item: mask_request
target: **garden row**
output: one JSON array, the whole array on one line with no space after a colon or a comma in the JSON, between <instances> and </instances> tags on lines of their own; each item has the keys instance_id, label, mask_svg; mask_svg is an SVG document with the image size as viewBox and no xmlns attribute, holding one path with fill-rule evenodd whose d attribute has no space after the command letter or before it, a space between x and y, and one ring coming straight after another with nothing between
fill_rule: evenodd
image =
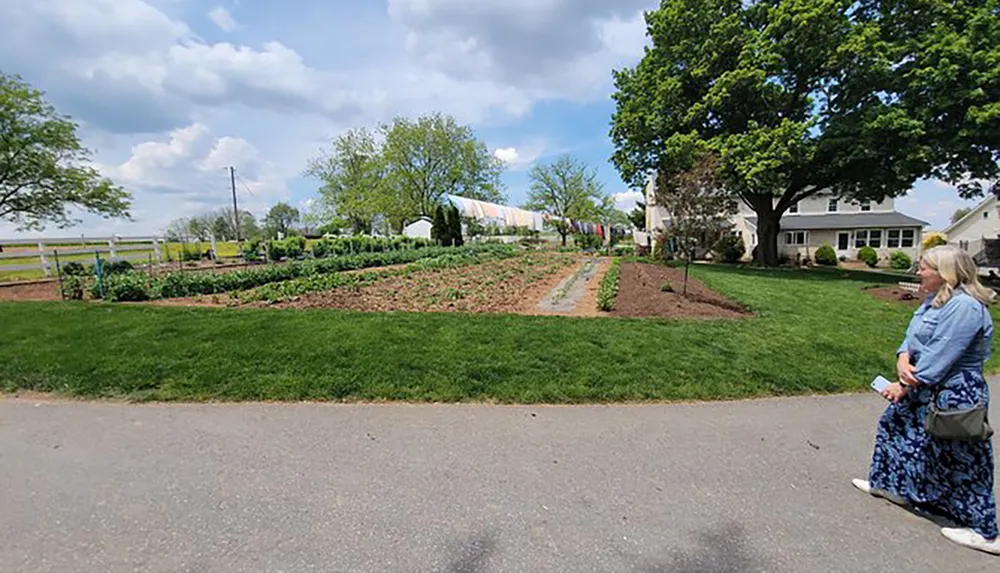
<instances>
[{"instance_id":1,"label":"garden row","mask_svg":"<svg viewBox=\"0 0 1000 573\"><path fill-rule=\"evenodd\" d=\"M323 275L344 271L403 264L453 254L472 254L507 251L514 252L513 248L500 245L473 245L460 248L452 247L429 247L413 249L364 253L333 258L291 262L286 265L247 269L226 273L171 273L157 277L152 277L142 272L130 271L101 277L73 276L64 278L63 291L72 299L83 299L85 291L89 291L91 298L112 301L140 301L225 293L250 289L273 283Z\"/></svg>"},{"instance_id":2,"label":"garden row","mask_svg":"<svg viewBox=\"0 0 1000 573\"><path fill-rule=\"evenodd\" d=\"M250 241L245 244L242 250L243 259L250 261L256 261L262 258L272 261L301 259L308 254L317 259L367 253L378 253L427 248L433 246L434 242L426 239L409 237L394 237L388 238L359 236L316 240L309 244L303 236L294 236L281 240L272 240L265 243L258 241Z\"/></svg>"}]
</instances>

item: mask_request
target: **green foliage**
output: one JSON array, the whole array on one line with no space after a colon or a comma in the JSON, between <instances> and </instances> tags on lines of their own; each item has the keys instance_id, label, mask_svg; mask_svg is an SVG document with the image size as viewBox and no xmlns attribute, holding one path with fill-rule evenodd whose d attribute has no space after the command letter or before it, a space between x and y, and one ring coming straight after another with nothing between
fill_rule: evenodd
<instances>
[{"instance_id":1,"label":"green foliage","mask_svg":"<svg viewBox=\"0 0 1000 573\"><path fill-rule=\"evenodd\" d=\"M452 242L451 237L450 228L442 205L438 205L434 212L431 231L431 238L438 246L450 246Z\"/></svg>"},{"instance_id":2,"label":"green foliage","mask_svg":"<svg viewBox=\"0 0 1000 573\"><path fill-rule=\"evenodd\" d=\"M84 276L90 273L83 263L74 261L72 261L61 265L61 271L63 275L70 276Z\"/></svg>"},{"instance_id":3,"label":"green foliage","mask_svg":"<svg viewBox=\"0 0 1000 573\"><path fill-rule=\"evenodd\" d=\"M279 202L272 207L265 216L263 220L265 231L268 237L277 237L279 232L284 236L288 236L292 230L293 226L299 222L301 217L299 210L283 202Z\"/></svg>"},{"instance_id":4,"label":"green foliage","mask_svg":"<svg viewBox=\"0 0 1000 573\"><path fill-rule=\"evenodd\" d=\"M289 259L296 259L301 258L305 251L306 243L307 243L305 238L300 236L291 236L284 239L285 256Z\"/></svg>"},{"instance_id":5,"label":"green foliage","mask_svg":"<svg viewBox=\"0 0 1000 573\"><path fill-rule=\"evenodd\" d=\"M162 298L174 298L223 293L249 289L272 283L305 277L334 273L342 271L403 264L454 253L477 253L511 249L511 247L492 245L469 245L459 251L454 248L434 247L363 253L254 268L225 273L189 272L169 273L160 277L150 278L141 271L106 277L104 285L109 300L142 300ZM100 298L99 286L95 284L92 289L93 298ZM283 248L282 242L275 242Z\"/></svg>"},{"instance_id":6,"label":"green foliage","mask_svg":"<svg viewBox=\"0 0 1000 573\"><path fill-rule=\"evenodd\" d=\"M910 269L913 263L911 257L903 251L894 251L890 257L890 266L895 270L902 271L906 271Z\"/></svg>"},{"instance_id":7,"label":"green foliage","mask_svg":"<svg viewBox=\"0 0 1000 573\"><path fill-rule=\"evenodd\" d=\"M457 247L464 245L464 239L462 235L462 223L460 214L456 206L452 205L449 210L448 219L448 224L449 232L453 245Z\"/></svg>"},{"instance_id":8,"label":"green foliage","mask_svg":"<svg viewBox=\"0 0 1000 573\"><path fill-rule=\"evenodd\" d=\"M995 49L1000 43L1000 24L996 2L970 2L893 0L860 3L843 0L762 0L757 2L665 0L645 16L651 45L638 65L615 72L616 106L612 121L613 162L630 187L644 187L647 173L657 169L667 176L689 169L697 155L709 150L724 159L719 169L726 187L740 194L756 210L762 259L774 265L780 216L791 203L829 188L850 199L879 199L906 194L918 179L932 177L958 184L962 197L983 193L976 180L995 180L1000 173L996 157L1000 149L1000 102L996 96L1000 78Z\"/></svg>"},{"instance_id":9,"label":"green foliage","mask_svg":"<svg viewBox=\"0 0 1000 573\"><path fill-rule=\"evenodd\" d=\"M598 289L597 298L597 306L599 310L607 312L612 310L616 302L619 289L620 277L620 258L615 258L601 282Z\"/></svg>"},{"instance_id":10,"label":"green foliage","mask_svg":"<svg viewBox=\"0 0 1000 573\"><path fill-rule=\"evenodd\" d=\"M817 264L828 266L837 266L838 260L835 251L832 246L828 244L824 244L817 249L815 253L815 260Z\"/></svg>"},{"instance_id":11,"label":"green foliage","mask_svg":"<svg viewBox=\"0 0 1000 573\"><path fill-rule=\"evenodd\" d=\"M90 163L90 151L81 145L73 121L57 113L54 107L44 100L42 92L32 88L18 76L0 73L0 157L4 158L0 166L0 222L12 223L17 230L41 230L50 222L64 229L79 221L69 218L69 207L108 217L129 218L131 195L102 176Z\"/></svg>"},{"instance_id":12,"label":"green foliage","mask_svg":"<svg viewBox=\"0 0 1000 573\"><path fill-rule=\"evenodd\" d=\"M267 254L268 260L275 262L279 261L286 257L287 254L284 241L274 240L270 240L267 244Z\"/></svg>"},{"instance_id":13,"label":"green foliage","mask_svg":"<svg viewBox=\"0 0 1000 573\"><path fill-rule=\"evenodd\" d=\"M320 155L310 160L305 174L321 180L320 201L325 208L346 219L354 233L370 233L375 218L387 204L389 190L386 185L388 170L385 158L373 132L367 128L350 130L337 138L330 151L321 151ZM319 229L321 233L330 231L329 224Z\"/></svg>"},{"instance_id":14,"label":"green foliage","mask_svg":"<svg viewBox=\"0 0 1000 573\"><path fill-rule=\"evenodd\" d=\"M644 231L646 226L646 208L645 204L641 202L637 202L636 206L633 209L628 215L628 219L635 228L641 231Z\"/></svg>"},{"instance_id":15,"label":"green foliage","mask_svg":"<svg viewBox=\"0 0 1000 573\"><path fill-rule=\"evenodd\" d=\"M724 234L716 242L712 248L715 260L730 263L739 262L746 252L742 236L733 234Z\"/></svg>"},{"instance_id":16,"label":"green foliage","mask_svg":"<svg viewBox=\"0 0 1000 573\"><path fill-rule=\"evenodd\" d=\"M868 266L874 268L878 262L878 255L874 248L866 246L858 250L857 256L859 260L863 262Z\"/></svg>"},{"instance_id":17,"label":"green foliage","mask_svg":"<svg viewBox=\"0 0 1000 573\"><path fill-rule=\"evenodd\" d=\"M631 244L616 245L613 250L614 255L619 257L624 256L631 256L635 255L636 250L635 245L630 243Z\"/></svg>"},{"instance_id":18,"label":"green foliage","mask_svg":"<svg viewBox=\"0 0 1000 573\"><path fill-rule=\"evenodd\" d=\"M261 240L249 240L244 243L241 249L241 255L245 261L253 262L259 260L261 256L260 250L261 248Z\"/></svg>"},{"instance_id":19,"label":"green foliage","mask_svg":"<svg viewBox=\"0 0 1000 573\"><path fill-rule=\"evenodd\" d=\"M105 275L120 274L130 272L134 269L133 265L127 260L112 260L106 261L102 264L102 271Z\"/></svg>"},{"instance_id":20,"label":"green foliage","mask_svg":"<svg viewBox=\"0 0 1000 573\"><path fill-rule=\"evenodd\" d=\"M566 222L558 219L568 219L589 221L597 219L598 204L603 198L603 186L597 177L596 170L589 169L583 162L568 154L563 154L549 164L536 163L529 172L531 183L525 209L550 213L555 218L550 223L560 235L564 246L572 229Z\"/></svg>"},{"instance_id":21,"label":"green foliage","mask_svg":"<svg viewBox=\"0 0 1000 573\"><path fill-rule=\"evenodd\" d=\"M72 300L83 300L85 289L85 280L83 276L75 274L71 274L63 277L62 282L62 292L65 297Z\"/></svg>"},{"instance_id":22,"label":"green foliage","mask_svg":"<svg viewBox=\"0 0 1000 573\"><path fill-rule=\"evenodd\" d=\"M588 250L599 250L601 247L601 238L594 234L578 233L573 233L573 239L574 243L579 249Z\"/></svg>"}]
</instances>

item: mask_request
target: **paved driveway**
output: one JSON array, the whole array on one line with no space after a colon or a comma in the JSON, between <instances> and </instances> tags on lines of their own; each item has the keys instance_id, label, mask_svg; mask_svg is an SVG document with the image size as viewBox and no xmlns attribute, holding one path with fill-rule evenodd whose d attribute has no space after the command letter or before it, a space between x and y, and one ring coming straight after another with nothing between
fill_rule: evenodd
<instances>
[{"instance_id":1,"label":"paved driveway","mask_svg":"<svg viewBox=\"0 0 1000 573\"><path fill-rule=\"evenodd\" d=\"M127 571L190 572L282 571L381 572L717 572L1000 571L1000 560L947 543L933 523L853 490L849 479L865 475L875 422L884 404L875 395L710 404L597 407L250 405L136 405L0 400L0 572L111 572Z\"/></svg>"}]
</instances>

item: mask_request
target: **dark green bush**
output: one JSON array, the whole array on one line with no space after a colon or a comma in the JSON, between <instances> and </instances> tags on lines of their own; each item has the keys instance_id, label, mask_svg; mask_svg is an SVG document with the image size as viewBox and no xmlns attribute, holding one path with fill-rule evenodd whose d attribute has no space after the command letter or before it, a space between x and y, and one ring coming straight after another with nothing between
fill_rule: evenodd
<instances>
[{"instance_id":1,"label":"dark green bush","mask_svg":"<svg viewBox=\"0 0 1000 573\"><path fill-rule=\"evenodd\" d=\"M713 245L712 249L715 260L730 263L735 263L742 259L746 251L744 243L741 236L732 234L726 234L719 238L719 240Z\"/></svg>"},{"instance_id":2,"label":"dark green bush","mask_svg":"<svg viewBox=\"0 0 1000 573\"><path fill-rule=\"evenodd\" d=\"M619 289L620 271L620 259L616 258L602 280L597 293L597 305L599 310L607 312L612 310L616 302Z\"/></svg>"},{"instance_id":3,"label":"dark green bush","mask_svg":"<svg viewBox=\"0 0 1000 573\"><path fill-rule=\"evenodd\" d=\"M90 274L86 266L80 262L74 261L61 265L61 271L64 276L84 276Z\"/></svg>"},{"instance_id":4,"label":"dark green bush","mask_svg":"<svg viewBox=\"0 0 1000 573\"><path fill-rule=\"evenodd\" d=\"M270 261L278 261L286 257L286 250L284 242L275 240L268 241L267 252L267 256Z\"/></svg>"},{"instance_id":5,"label":"dark green bush","mask_svg":"<svg viewBox=\"0 0 1000 573\"><path fill-rule=\"evenodd\" d=\"M245 261L258 261L260 258L260 252L261 242L258 240L250 240L243 244L241 252L242 256Z\"/></svg>"},{"instance_id":6,"label":"dark green bush","mask_svg":"<svg viewBox=\"0 0 1000 573\"><path fill-rule=\"evenodd\" d=\"M68 275L63 278L62 287L63 296L72 300L82 300L84 296L84 280L81 276L75 275Z\"/></svg>"},{"instance_id":7,"label":"dark green bush","mask_svg":"<svg viewBox=\"0 0 1000 573\"><path fill-rule=\"evenodd\" d=\"M834 249L829 244L824 244L815 251L815 260L818 265L836 266L838 261Z\"/></svg>"},{"instance_id":8,"label":"dark green bush","mask_svg":"<svg viewBox=\"0 0 1000 573\"><path fill-rule=\"evenodd\" d=\"M909 255L902 251L896 251L891 254L890 261L890 265L894 270L905 271L910 269L913 261Z\"/></svg>"},{"instance_id":9,"label":"dark green bush","mask_svg":"<svg viewBox=\"0 0 1000 573\"><path fill-rule=\"evenodd\" d=\"M284 239L285 257L289 259L298 259L304 254L306 245L306 238L299 236L291 236Z\"/></svg>"},{"instance_id":10,"label":"dark green bush","mask_svg":"<svg viewBox=\"0 0 1000 573\"><path fill-rule=\"evenodd\" d=\"M132 264L125 260L112 260L110 261L105 261L102 265L102 273L106 275L121 274L135 270Z\"/></svg>"},{"instance_id":11,"label":"dark green bush","mask_svg":"<svg viewBox=\"0 0 1000 573\"><path fill-rule=\"evenodd\" d=\"M869 267L874 268L878 262L878 255L874 248L870 246L860 248L857 255L859 260L865 263Z\"/></svg>"}]
</instances>

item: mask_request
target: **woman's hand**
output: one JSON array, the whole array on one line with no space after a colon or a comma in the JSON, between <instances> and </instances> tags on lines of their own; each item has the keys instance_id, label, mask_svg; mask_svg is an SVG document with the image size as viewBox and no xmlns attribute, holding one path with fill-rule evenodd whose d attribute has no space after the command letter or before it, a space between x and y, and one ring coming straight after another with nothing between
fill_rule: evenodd
<instances>
[{"instance_id":1,"label":"woman's hand","mask_svg":"<svg viewBox=\"0 0 1000 573\"><path fill-rule=\"evenodd\" d=\"M908 392L909 388L899 383L892 383L881 393L883 397L895 403L902 399Z\"/></svg>"},{"instance_id":2,"label":"woman's hand","mask_svg":"<svg viewBox=\"0 0 1000 573\"><path fill-rule=\"evenodd\" d=\"M908 385L916 385L920 383L914 376L915 367L910 362L909 353L903 352L905 353L900 354L897 363L897 373L899 380Z\"/></svg>"}]
</instances>

